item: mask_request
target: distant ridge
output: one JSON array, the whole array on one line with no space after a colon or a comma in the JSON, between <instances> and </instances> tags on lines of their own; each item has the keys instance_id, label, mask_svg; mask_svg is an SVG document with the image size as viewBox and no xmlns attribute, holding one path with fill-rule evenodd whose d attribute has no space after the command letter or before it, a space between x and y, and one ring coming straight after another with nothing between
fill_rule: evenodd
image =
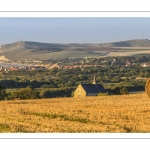
<instances>
[{"instance_id":1,"label":"distant ridge","mask_svg":"<svg viewBox=\"0 0 150 150\"><path fill-rule=\"evenodd\" d=\"M65 49L71 46L89 46L89 44L92 45L91 43L84 44L76 43L65 44L53 43L44 43L40 42L24 41L17 41L19 42L15 42L10 44L1 45L1 49L30 49L41 49L48 48L46 49L51 48L58 48ZM146 39L134 39L136 40L131 40L115 42L105 43L101 43L99 44L103 47L150 47L150 40ZM92 44L95 45L97 44Z\"/></svg>"},{"instance_id":2,"label":"distant ridge","mask_svg":"<svg viewBox=\"0 0 150 150\"><path fill-rule=\"evenodd\" d=\"M64 44L60 44L48 43L35 42L29 41L17 41L19 42L15 42L10 44L1 45L1 49L32 49L47 48L51 48L62 47L66 46Z\"/></svg>"},{"instance_id":3,"label":"distant ridge","mask_svg":"<svg viewBox=\"0 0 150 150\"><path fill-rule=\"evenodd\" d=\"M108 47L150 47L150 40L146 39L137 39L133 40L121 41L118 42L106 43L101 44L101 46Z\"/></svg>"},{"instance_id":4,"label":"distant ridge","mask_svg":"<svg viewBox=\"0 0 150 150\"><path fill-rule=\"evenodd\" d=\"M146 39L134 39L136 40L131 40L115 42L107 43L100 43L96 44L88 43L69 43L65 44L57 43L45 43L29 41L20 41L9 44L5 44L0 46L0 55L4 56L8 59L13 60L18 60L25 59L23 60L30 59L41 59L60 58L72 58L87 57L91 57L112 56L122 56L127 55L129 56L135 54L136 51L135 51L131 53L135 48L136 50L140 49L141 50L137 52L137 54L142 53L150 53L150 40ZM121 51L123 49L127 49L129 50L125 52ZM145 52L144 49L148 49Z\"/></svg>"}]
</instances>

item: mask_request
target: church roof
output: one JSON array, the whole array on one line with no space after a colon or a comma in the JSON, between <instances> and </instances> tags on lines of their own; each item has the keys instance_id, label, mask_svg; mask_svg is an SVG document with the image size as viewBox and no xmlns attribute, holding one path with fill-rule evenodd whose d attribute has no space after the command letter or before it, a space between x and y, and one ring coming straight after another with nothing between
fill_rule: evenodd
<instances>
[{"instance_id":1,"label":"church roof","mask_svg":"<svg viewBox=\"0 0 150 150\"><path fill-rule=\"evenodd\" d=\"M106 91L102 85L100 84L81 84L82 88L83 87L87 94L88 93L95 93L106 92Z\"/></svg>"}]
</instances>

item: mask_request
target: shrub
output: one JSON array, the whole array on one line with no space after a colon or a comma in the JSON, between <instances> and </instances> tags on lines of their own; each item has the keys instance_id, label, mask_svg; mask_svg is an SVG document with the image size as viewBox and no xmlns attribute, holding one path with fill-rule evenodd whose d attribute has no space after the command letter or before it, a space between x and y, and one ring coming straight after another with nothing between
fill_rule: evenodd
<instances>
[{"instance_id":1,"label":"shrub","mask_svg":"<svg viewBox=\"0 0 150 150\"><path fill-rule=\"evenodd\" d=\"M34 99L39 98L38 93L37 91L30 88L22 88L18 90L17 90L12 93L12 99Z\"/></svg>"},{"instance_id":2,"label":"shrub","mask_svg":"<svg viewBox=\"0 0 150 150\"><path fill-rule=\"evenodd\" d=\"M40 87L41 88L50 88L51 86L47 84L45 84Z\"/></svg>"},{"instance_id":3,"label":"shrub","mask_svg":"<svg viewBox=\"0 0 150 150\"><path fill-rule=\"evenodd\" d=\"M39 96L40 94L40 98L47 98L62 97L70 97L71 95L71 93L72 89L43 89L41 90Z\"/></svg>"},{"instance_id":4,"label":"shrub","mask_svg":"<svg viewBox=\"0 0 150 150\"><path fill-rule=\"evenodd\" d=\"M98 96L108 96L108 93L100 93L102 92L98 93L97 97Z\"/></svg>"},{"instance_id":5,"label":"shrub","mask_svg":"<svg viewBox=\"0 0 150 150\"><path fill-rule=\"evenodd\" d=\"M39 96L40 94L40 98L47 98L51 97L51 93L50 90L46 89L43 89L41 90Z\"/></svg>"},{"instance_id":6,"label":"shrub","mask_svg":"<svg viewBox=\"0 0 150 150\"><path fill-rule=\"evenodd\" d=\"M129 94L128 89L125 87L124 87L120 89L120 94L125 95L125 94Z\"/></svg>"},{"instance_id":7,"label":"shrub","mask_svg":"<svg viewBox=\"0 0 150 150\"><path fill-rule=\"evenodd\" d=\"M1 86L0 87L0 100L4 100L7 95L5 87Z\"/></svg>"},{"instance_id":8,"label":"shrub","mask_svg":"<svg viewBox=\"0 0 150 150\"><path fill-rule=\"evenodd\" d=\"M111 90L113 94L120 95L120 88L118 87L114 87L116 88L112 88L112 90Z\"/></svg>"},{"instance_id":9,"label":"shrub","mask_svg":"<svg viewBox=\"0 0 150 150\"><path fill-rule=\"evenodd\" d=\"M145 88L145 90L148 96L150 97L150 78L149 78L146 83Z\"/></svg>"},{"instance_id":10,"label":"shrub","mask_svg":"<svg viewBox=\"0 0 150 150\"><path fill-rule=\"evenodd\" d=\"M72 91L71 96L72 97L74 97L74 91Z\"/></svg>"}]
</instances>

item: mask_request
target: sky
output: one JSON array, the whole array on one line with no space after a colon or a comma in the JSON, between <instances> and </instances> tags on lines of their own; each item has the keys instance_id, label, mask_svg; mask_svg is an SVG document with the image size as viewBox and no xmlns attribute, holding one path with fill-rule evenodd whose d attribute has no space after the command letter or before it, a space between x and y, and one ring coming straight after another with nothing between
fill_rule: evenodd
<instances>
[{"instance_id":1,"label":"sky","mask_svg":"<svg viewBox=\"0 0 150 150\"><path fill-rule=\"evenodd\" d=\"M19 41L26 41L30 41L48 43L100 43L115 42L134 39L142 39L142 31L143 33L143 39L150 39L150 18L146 17L135 17L133 18L127 17L82 17L40 17L42 18L36 17L9 17L0 17L0 45L7 44Z\"/></svg>"}]
</instances>

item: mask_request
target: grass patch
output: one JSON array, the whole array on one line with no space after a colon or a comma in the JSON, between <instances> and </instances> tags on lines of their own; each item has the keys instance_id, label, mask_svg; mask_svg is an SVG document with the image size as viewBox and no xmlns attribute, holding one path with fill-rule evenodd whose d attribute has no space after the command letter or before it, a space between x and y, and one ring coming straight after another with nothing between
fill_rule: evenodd
<instances>
[{"instance_id":1,"label":"grass patch","mask_svg":"<svg viewBox=\"0 0 150 150\"><path fill-rule=\"evenodd\" d=\"M21 125L18 125L13 128L15 128L15 132L25 133L29 133L30 132L24 129L25 126Z\"/></svg>"},{"instance_id":2,"label":"grass patch","mask_svg":"<svg viewBox=\"0 0 150 150\"><path fill-rule=\"evenodd\" d=\"M60 114L47 114L33 113L29 113L32 115L44 117L51 119L55 119L58 118L62 119L66 121L74 121L82 123L87 123L92 122L90 120L81 118L75 118L68 116L64 114L58 115Z\"/></svg>"},{"instance_id":3,"label":"grass patch","mask_svg":"<svg viewBox=\"0 0 150 150\"><path fill-rule=\"evenodd\" d=\"M83 123L97 123L103 125L108 125L107 123L100 121L102 122L94 122L90 120L82 118L77 118L79 117L74 118L66 115L64 114L58 115L60 114L47 114L33 113L29 113L32 115L44 117L51 119L54 119L59 118L65 121L71 121Z\"/></svg>"},{"instance_id":4,"label":"grass patch","mask_svg":"<svg viewBox=\"0 0 150 150\"><path fill-rule=\"evenodd\" d=\"M10 127L8 125L0 123L0 132L6 132L10 131Z\"/></svg>"}]
</instances>

